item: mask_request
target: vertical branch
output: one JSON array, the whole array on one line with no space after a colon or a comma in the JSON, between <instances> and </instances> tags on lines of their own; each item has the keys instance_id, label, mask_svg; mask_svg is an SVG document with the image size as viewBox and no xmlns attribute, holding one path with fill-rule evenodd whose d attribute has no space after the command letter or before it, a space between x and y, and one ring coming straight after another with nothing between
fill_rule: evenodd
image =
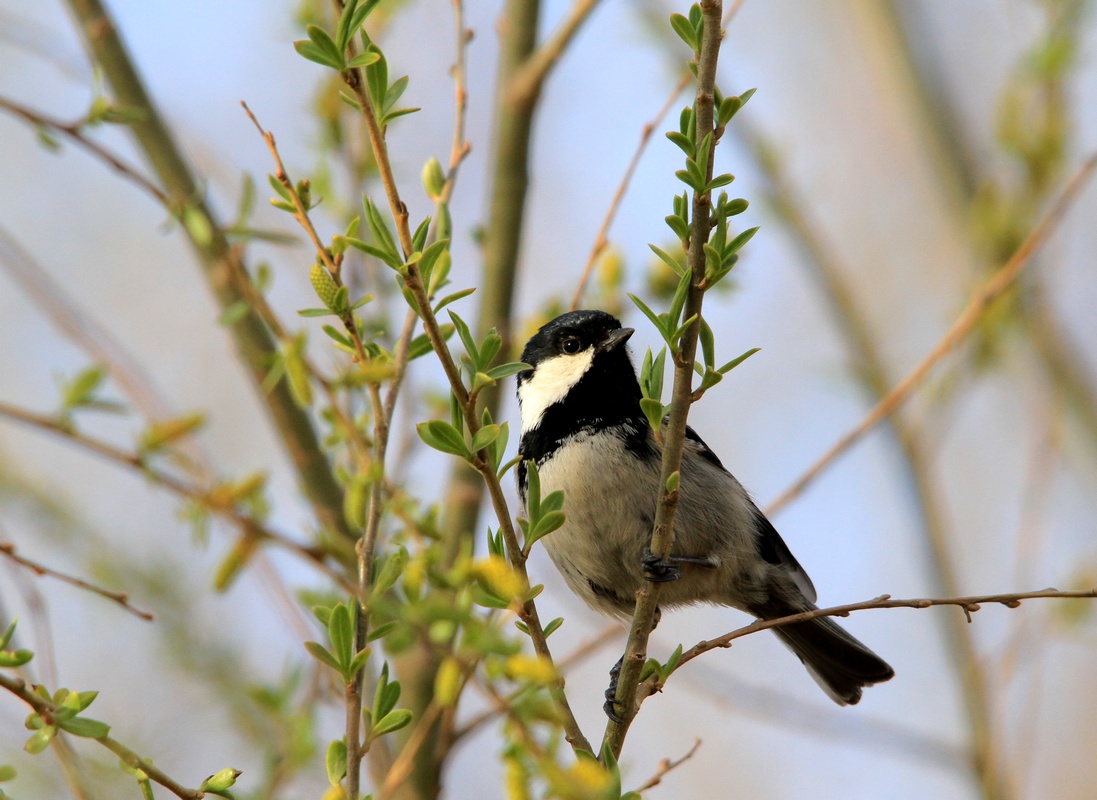
<instances>
[{"instance_id":1,"label":"vertical branch","mask_svg":"<svg viewBox=\"0 0 1097 800\"><path fill-rule=\"evenodd\" d=\"M711 229L711 192L694 192L688 258L692 277L683 315L685 320L692 320L679 342L679 349L674 358L674 383L669 421L665 429L659 500L649 550L664 561L669 556L673 543L673 523L678 501L678 491L672 480L679 472L692 390L692 380L704 293L705 263L704 245L708 242ZM645 582L638 591L632 626L622 661L615 706L621 710L621 722L610 719L603 740L603 751L610 749L615 757L619 756L630 724L636 713L636 692L642 666L646 661L648 639L654 623L661 587L659 583ZM698 83L694 109L696 123L695 146L699 147L704 138L714 132L715 79L721 36L722 0L704 0L700 3L703 19L701 50L697 55ZM706 183L712 179L712 164L716 143L714 135L705 169Z\"/></svg>"},{"instance_id":2,"label":"vertical branch","mask_svg":"<svg viewBox=\"0 0 1097 800\"><path fill-rule=\"evenodd\" d=\"M511 349L511 314L528 183L529 155L533 116L539 97L540 82L536 90L517 97L511 90L512 83L535 49L540 7L540 0L508 0L499 23L500 39L500 57L496 79L497 91L492 147L490 196L483 248L483 268L477 291L479 303L476 332L479 338L494 327L503 339L503 353ZM448 558L451 562L460 551L461 545L476 529L485 488L476 473L463 463L454 462L447 485L443 527ZM501 396L497 389L490 387L482 393L481 404L496 418Z\"/></svg>"},{"instance_id":3,"label":"vertical branch","mask_svg":"<svg viewBox=\"0 0 1097 800\"><path fill-rule=\"evenodd\" d=\"M118 104L140 116L129 125L143 154L147 158L202 265L207 280L221 309L226 309L243 299L232 276L232 265L241 261L241 251L229 244L222 227L202 197L198 183L151 100L110 17L100 0L68 0L95 63L103 70ZM342 493L307 413L296 405L285 381L280 381L268 394L259 391L277 347L259 316L251 309L230 328L237 350L295 468L299 484L313 508L322 527L350 540L354 538L342 515Z\"/></svg>"}]
</instances>

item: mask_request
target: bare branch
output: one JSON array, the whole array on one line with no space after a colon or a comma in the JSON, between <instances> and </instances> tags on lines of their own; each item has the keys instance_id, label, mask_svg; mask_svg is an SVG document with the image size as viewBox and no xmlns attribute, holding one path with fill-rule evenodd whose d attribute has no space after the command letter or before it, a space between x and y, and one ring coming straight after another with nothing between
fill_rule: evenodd
<instances>
[{"instance_id":1,"label":"bare branch","mask_svg":"<svg viewBox=\"0 0 1097 800\"><path fill-rule=\"evenodd\" d=\"M116 171L157 200L162 206L171 207L168 196L132 165L128 164L112 152L87 136L84 131L88 124L87 120L83 120L67 123L33 110L7 98L0 97L0 108L38 127L61 134L74 142Z\"/></svg>"},{"instance_id":2,"label":"bare branch","mask_svg":"<svg viewBox=\"0 0 1097 800\"><path fill-rule=\"evenodd\" d=\"M566 18L544 44L531 54L522 67L513 77L506 91L507 99L518 106L531 106L535 101L548 75L558 62L566 49L597 4L599 0L576 0Z\"/></svg>"},{"instance_id":3,"label":"bare branch","mask_svg":"<svg viewBox=\"0 0 1097 800\"><path fill-rule=\"evenodd\" d=\"M152 613L140 610L129 603L128 593L111 591L78 578L58 571L27 558L17 554L14 544L0 541L0 554L40 576L49 576L98 595L117 603L127 611L147 621L151 621L155 618Z\"/></svg>"},{"instance_id":4,"label":"bare branch","mask_svg":"<svg viewBox=\"0 0 1097 800\"><path fill-rule=\"evenodd\" d=\"M821 474L865 435L902 405L922 383L935 366L967 337L998 298L1008 290L1029 264L1033 256L1052 234L1092 175L1097 166L1097 153L1092 153L1069 181L1062 192L1003 267L973 293L966 307L934 347L913 370L879 401L862 422L844 436L767 508L766 513L773 516L798 496Z\"/></svg>"},{"instance_id":5,"label":"bare branch","mask_svg":"<svg viewBox=\"0 0 1097 800\"><path fill-rule=\"evenodd\" d=\"M986 604L999 604L1009 608L1018 608L1023 600L1040 598L1081 599L1097 598L1097 588L1082 590L1062 590L1049 588L1026 592L939 598L895 599L885 594L870 600L837 606L812 610L768 620L758 620L714 639L702 641L683 653L679 666L713 649L730 647L733 640L761 631L826 616L847 616L854 611L874 609L907 608L921 609L937 606L955 606L961 608L970 623L973 614ZM658 677L654 676L645 682L650 691L658 690Z\"/></svg>"},{"instance_id":6,"label":"bare branch","mask_svg":"<svg viewBox=\"0 0 1097 800\"><path fill-rule=\"evenodd\" d=\"M666 758L662 759L656 773L643 784L638 787L633 791L641 793L660 784L662 780L667 774L693 757L698 750L702 743L701 739L695 738L694 742L690 749L679 759L673 760Z\"/></svg>"},{"instance_id":7,"label":"bare branch","mask_svg":"<svg viewBox=\"0 0 1097 800\"><path fill-rule=\"evenodd\" d=\"M189 484L150 463L149 459L137 453L131 453L62 425L55 419L0 402L0 417L17 421L63 437L87 450L138 472L158 485L181 497L198 502L211 513L228 521L238 527L243 535L257 537L295 553L320 570L339 585L348 587L345 578L329 566L322 551L297 542L285 534L276 531L259 520L233 507L211 502L208 490Z\"/></svg>"}]
</instances>

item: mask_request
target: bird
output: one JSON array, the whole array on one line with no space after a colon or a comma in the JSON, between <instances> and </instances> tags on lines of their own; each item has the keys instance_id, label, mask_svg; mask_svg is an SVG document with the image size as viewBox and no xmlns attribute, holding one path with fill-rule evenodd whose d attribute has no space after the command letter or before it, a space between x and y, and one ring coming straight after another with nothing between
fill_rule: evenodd
<instances>
[{"instance_id":1,"label":"bird","mask_svg":"<svg viewBox=\"0 0 1097 800\"><path fill-rule=\"evenodd\" d=\"M663 581L656 624L663 609L702 603L730 606L764 621L816 609L817 593L808 575L748 493L692 428L686 427L672 550L664 562L647 551L656 511L663 449L640 407L642 392L626 344L634 331L603 310L579 310L562 314L541 327L526 343L520 360L529 366L516 374L521 419L520 458L516 471L519 496L524 510L528 491L528 461L536 464L542 498L557 489L564 492L564 524L540 540L569 588L594 610L619 619L632 618L636 593L644 581ZM828 616L772 628L831 699L843 706L859 703L863 688L893 678L892 667ZM612 697L621 661L612 671L605 713L615 719Z\"/></svg>"}]
</instances>

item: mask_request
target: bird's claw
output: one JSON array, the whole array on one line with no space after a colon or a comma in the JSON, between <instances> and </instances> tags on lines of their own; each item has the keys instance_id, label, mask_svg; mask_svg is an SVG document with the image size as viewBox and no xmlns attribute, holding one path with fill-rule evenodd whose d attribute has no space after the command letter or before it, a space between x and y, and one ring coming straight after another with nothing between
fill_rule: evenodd
<instances>
[{"instance_id":1,"label":"bird's claw","mask_svg":"<svg viewBox=\"0 0 1097 800\"><path fill-rule=\"evenodd\" d=\"M646 548L641 559L641 564L643 577L650 582L667 582L677 580L682 576L681 570L661 558Z\"/></svg>"},{"instance_id":2,"label":"bird's claw","mask_svg":"<svg viewBox=\"0 0 1097 800\"><path fill-rule=\"evenodd\" d=\"M616 699L617 687L623 660L623 655L609 671L610 683L604 694L605 700L603 707L604 712L609 719L618 724L623 724L623 719L617 714L616 709L619 704Z\"/></svg>"}]
</instances>

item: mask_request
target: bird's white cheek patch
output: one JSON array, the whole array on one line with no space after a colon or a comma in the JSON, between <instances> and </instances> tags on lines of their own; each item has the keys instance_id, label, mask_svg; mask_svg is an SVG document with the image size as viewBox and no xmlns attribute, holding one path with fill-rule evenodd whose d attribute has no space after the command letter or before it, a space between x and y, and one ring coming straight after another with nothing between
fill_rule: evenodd
<instances>
[{"instance_id":1,"label":"bird's white cheek patch","mask_svg":"<svg viewBox=\"0 0 1097 800\"><path fill-rule=\"evenodd\" d=\"M572 387L578 383L591 366L594 355L594 348L589 348L582 353L556 356L539 364L531 377L524 381L519 388L518 393L521 406L522 426L523 433L537 427L548 408L564 399Z\"/></svg>"}]
</instances>

